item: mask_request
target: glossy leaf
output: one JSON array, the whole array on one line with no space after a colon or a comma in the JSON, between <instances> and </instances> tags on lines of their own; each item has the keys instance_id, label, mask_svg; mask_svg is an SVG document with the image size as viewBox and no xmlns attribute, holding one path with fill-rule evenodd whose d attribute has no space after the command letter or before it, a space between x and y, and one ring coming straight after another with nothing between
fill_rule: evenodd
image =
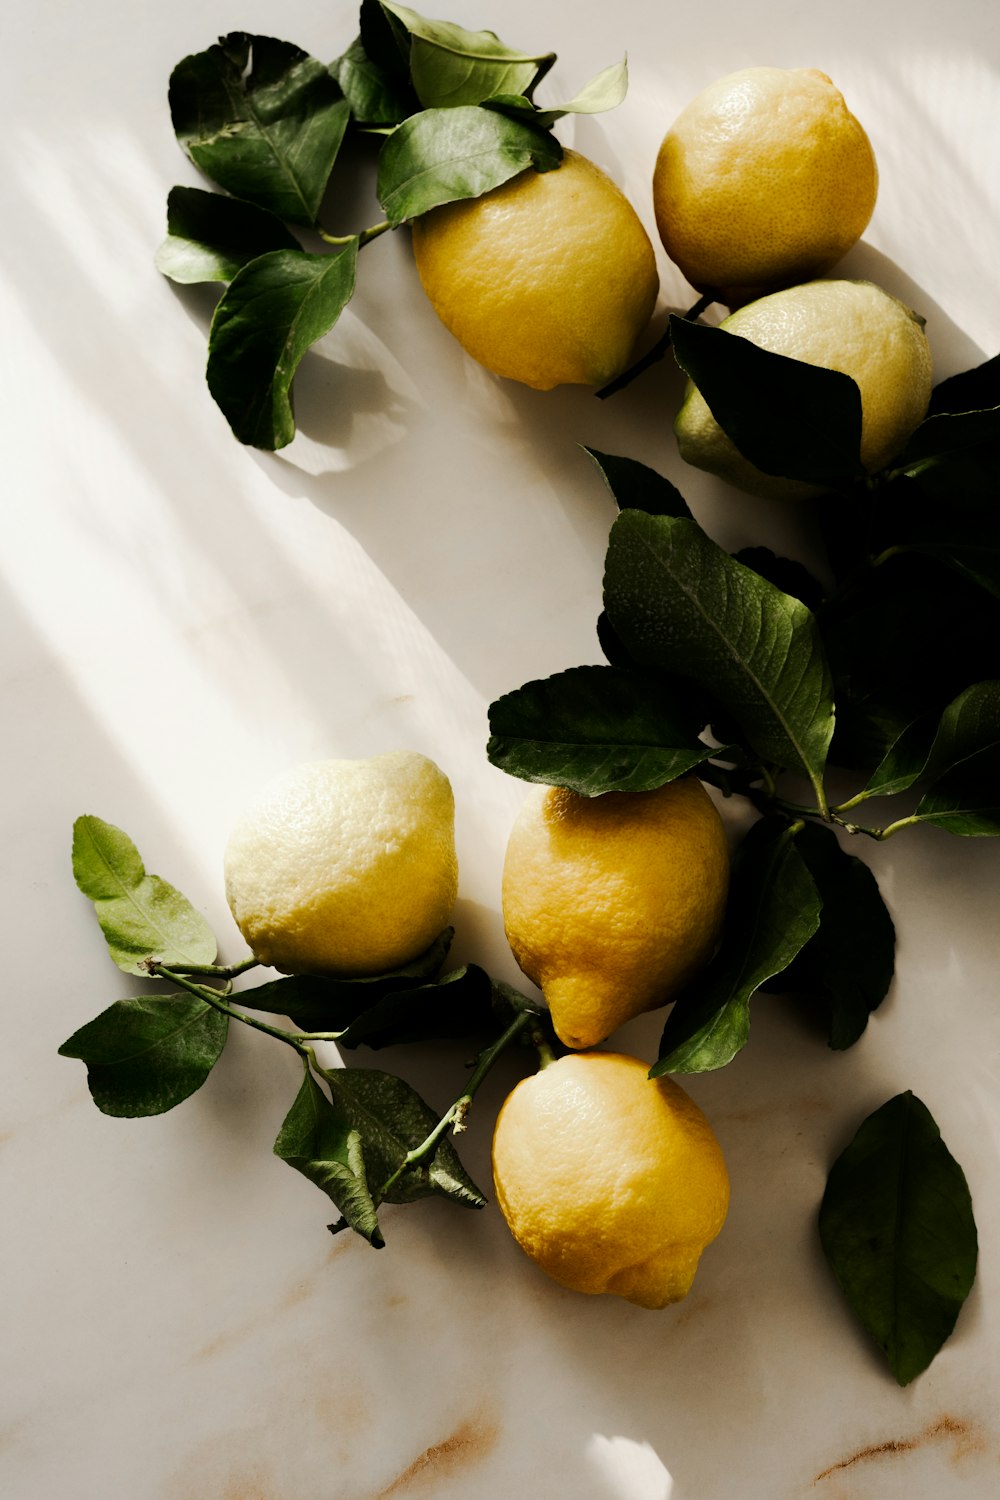
<instances>
[{"instance_id":1,"label":"glossy leaf","mask_svg":"<svg viewBox=\"0 0 1000 1500\"><path fill-rule=\"evenodd\" d=\"M137 848L122 830L92 815L81 816L74 822L72 858L74 878L80 890L91 899L111 957L122 971L136 975L148 975L148 958L183 969L187 965L213 964L217 953L216 939L204 918L179 891L158 876L147 874Z\"/></svg>"},{"instance_id":2,"label":"glossy leaf","mask_svg":"<svg viewBox=\"0 0 1000 1500\"><path fill-rule=\"evenodd\" d=\"M831 680L815 618L806 607L730 557L692 521L668 516L649 516L632 510L622 512L612 527L604 581L604 601L611 624L635 660L701 681L732 717L748 744L763 760L806 775L821 798L823 770L834 724Z\"/></svg>"},{"instance_id":3,"label":"glossy leaf","mask_svg":"<svg viewBox=\"0 0 1000 1500\"><path fill-rule=\"evenodd\" d=\"M869 782L865 793L885 795L907 789L922 778L936 782L961 767L964 762L974 762L982 755L990 756L1000 750L1000 680L973 684L945 708L933 734L926 718L911 726L896 742Z\"/></svg>"},{"instance_id":4,"label":"glossy leaf","mask_svg":"<svg viewBox=\"0 0 1000 1500\"><path fill-rule=\"evenodd\" d=\"M346 1223L377 1249L385 1245L368 1180L367 1166L361 1135L340 1109L332 1104L311 1074L306 1073L303 1083L274 1143L274 1153L304 1175L327 1195L341 1212Z\"/></svg>"},{"instance_id":5,"label":"glossy leaf","mask_svg":"<svg viewBox=\"0 0 1000 1500\"><path fill-rule=\"evenodd\" d=\"M157 251L155 263L160 272L176 282L186 284L216 281L229 282L243 266L267 251L286 248L300 249L299 243L281 220L266 210L249 203L201 189L177 186L168 195L167 237Z\"/></svg>"},{"instance_id":6,"label":"glossy leaf","mask_svg":"<svg viewBox=\"0 0 1000 1500\"><path fill-rule=\"evenodd\" d=\"M668 515L692 518L690 510L683 496L670 481L648 466L634 459L604 453L585 446L585 451L595 464L619 510L634 509L653 515Z\"/></svg>"},{"instance_id":7,"label":"glossy leaf","mask_svg":"<svg viewBox=\"0 0 1000 1500\"><path fill-rule=\"evenodd\" d=\"M857 384L846 375L764 350L739 335L673 315L670 319L673 350L679 365L698 387L714 417L741 453L763 472L834 488L864 475L860 460L861 400Z\"/></svg>"},{"instance_id":8,"label":"glossy leaf","mask_svg":"<svg viewBox=\"0 0 1000 1500\"><path fill-rule=\"evenodd\" d=\"M411 41L409 64L413 84L421 104L426 108L475 105L495 93L523 94L538 78L541 63L551 64L551 58L529 57L508 47L491 31L473 32L448 21L428 20L410 8L383 0L381 7L405 27Z\"/></svg>"},{"instance_id":9,"label":"glossy leaf","mask_svg":"<svg viewBox=\"0 0 1000 1500\"><path fill-rule=\"evenodd\" d=\"M59 1049L60 1055L80 1059L87 1065L89 1089L99 1109L110 1116L137 1117L161 1114L185 1100L203 1084L221 1054L227 1038L228 1017L203 1000L188 994L136 997L118 1001L77 1031Z\"/></svg>"},{"instance_id":10,"label":"glossy leaf","mask_svg":"<svg viewBox=\"0 0 1000 1500\"><path fill-rule=\"evenodd\" d=\"M710 964L675 1003L662 1034L659 1059L650 1076L715 1070L731 1062L749 1039L751 997L771 979L784 971L819 928L821 903L814 880L799 852L791 829L780 821L762 820L753 826L740 847L734 866L721 948Z\"/></svg>"},{"instance_id":11,"label":"glossy leaf","mask_svg":"<svg viewBox=\"0 0 1000 1500\"><path fill-rule=\"evenodd\" d=\"M403 1163L408 1152L422 1144L440 1119L405 1080L373 1068L336 1069L328 1076L336 1108L360 1134L374 1200L402 1203L430 1195L445 1196L467 1207L484 1207L485 1199L464 1170L450 1141L442 1137L430 1162L409 1165L390 1187L386 1186Z\"/></svg>"},{"instance_id":12,"label":"glossy leaf","mask_svg":"<svg viewBox=\"0 0 1000 1500\"><path fill-rule=\"evenodd\" d=\"M927 1367L952 1331L975 1278L978 1246L971 1199L965 1175L941 1139L939 1128L924 1104L907 1090L870 1115L831 1169L818 1218L822 1246L849 1304L886 1357L899 1385L906 1385Z\"/></svg>"},{"instance_id":13,"label":"glossy leaf","mask_svg":"<svg viewBox=\"0 0 1000 1500\"><path fill-rule=\"evenodd\" d=\"M396 226L444 203L481 196L530 167L544 171L559 167L563 149L549 133L475 105L451 109L431 109L410 117L387 138L379 157L377 194L388 219Z\"/></svg>"},{"instance_id":14,"label":"glossy leaf","mask_svg":"<svg viewBox=\"0 0 1000 1500\"><path fill-rule=\"evenodd\" d=\"M844 851L833 831L811 822L798 830L794 844L814 882L822 904L819 927L782 976L782 989L794 989L821 1000L829 1015L829 1042L834 1049L846 1049L857 1041L867 1026L869 1016L885 998L894 974L895 930L873 873L862 860Z\"/></svg>"},{"instance_id":15,"label":"glossy leaf","mask_svg":"<svg viewBox=\"0 0 1000 1500\"><path fill-rule=\"evenodd\" d=\"M718 753L699 739L698 730L682 706L653 680L610 666L581 666L526 685L491 704L488 758L499 768L526 781L565 786L589 798L611 791L647 791L669 782Z\"/></svg>"},{"instance_id":16,"label":"glossy leaf","mask_svg":"<svg viewBox=\"0 0 1000 1500\"><path fill-rule=\"evenodd\" d=\"M424 984L440 971L451 945L455 929L447 927L426 951L407 964L379 975L345 978L304 975L287 976L240 992L238 1002L247 1008L289 1017L304 1031L342 1031L383 998Z\"/></svg>"},{"instance_id":17,"label":"glossy leaf","mask_svg":"<svg viewBox=\"0 0 1000 1500\"><path fill-rule=\"evenodd\" d=\"M316 255L281 249L259 257L239 272L217 306L210 331L207 379L212 394L240 442L271 451L289 444L295 433L291 382L306 351L333 327L354 291L358 244L356 239L335 255Z\"/></svg>"},{"instance_id":18,"label":"glossy leaf","mask_svg":"<svg viewBox=\"0 0 1000 1500\"><path fill-rule=\"evenodd\" d=\"M800 600L809 609L815 612L821 607L824 597L822 586L806 567L796 560L777 555L769 548L762 546L751 546L741 549L733 554L736 561L756 572L782 592Z\"/></svg>"},{"instance_id":19,"label":"glossy leaf","mask_svg":"<svg viewBox=\"0 0 1000 1500\"><path fill-rule=\"evenodd\" d=\"M487 108L496 109L515 118L531 119L539 126L550 128L567 114L593 114L607 111L621 104L627 93L628 81L627 64L624 58L621 62L608 66L588 82L573 99L566 103L549 108L539 108L522 95L499 93L482 101Z\"/></svg>"},{"instance_id":20,"label":"glossy leaf","mask_svg":"<svg viewBox=\"0 0 1000 1500\"><path fill-rule=\"evenodd\" d=\"M169 100L176 138L202 171L236 197L252 202L293 223L313 226L350 116L349 108L328 68L292 44L268 37L233 31L204 52L185 58L171 74Z\"/></svg>"},{"instance_id":21,"label":"glossy leaf","mask_svg":"<svg viewBox=\"0 0 1000 1500\"><path fill-rule=\"evenodd\" d=\"M923 465L934 461L938 456L1000 440L1000 405L985 410L932 414L923 421L911 436L893 466L909 473L918 473Z\"/></svg>"}]
</instances>

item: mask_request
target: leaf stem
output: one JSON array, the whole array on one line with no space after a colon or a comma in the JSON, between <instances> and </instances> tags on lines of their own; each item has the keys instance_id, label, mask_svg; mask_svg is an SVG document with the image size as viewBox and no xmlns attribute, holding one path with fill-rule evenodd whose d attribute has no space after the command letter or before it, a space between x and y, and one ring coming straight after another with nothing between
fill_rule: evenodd
<instances>
[{"instance_id":1,"label":"leaf stem","mask_svg":"<svg viewBox=\"0 0 1000 1500\"><path fill-rule=\"evenodd\" d=\"M233 1019L284 1042L292 1047L301 1054L305 1055L309 1052L298 1036L260 1021L229 1005L218 992L209 986L195 983L184 974L164 965L155 962L150 965L150 973L170 980Z\"/></svg>"},{"instance_id":2,"label":"leaf stem","mask_svg":"<svg viewBox=\"0 0 1000 1500\"><path fill-rule=\"evenodd\" d=\"M176 978L178 974L211 976L221 979L231 979L259 965L261 961L251 954L245 959L231 965L207 965L185 964L170 968L167 972L171 978ZM150 972L163 971L162 967L153 961L150 966Z\"/></svg>"},{"instance_id":3,"label":"leaf stem","mask_svg":"<svg viewBox=\"0 0 1000 1500\"><path fill-rule=\"evenodd\" d=\"M669 322L666 329L656 344L632 366L595 393L598 399L605 399L623 389L649 368L663 359L672 342ZM682 316L687 320L695 320L719 298L713 293L706 293Z\"/></svg>"},{"instance_id":4,"label":"leaf stem","mask_svg":"<svg viewBox=\"0 0 1000 1500\"><path fill-rule=\"evenodd\" d=\"M410 1167L421 1165L432 1157L440 1141L452 1125L458 1134L465 1128L465 1117L475 1094L502 1052L536 1018L531 1011L520 1011L500 1035L479 1053L465 1089L444 1114L426 1138L417 1146L410 1150L376 1195L376 1202L384 1201L386 1194Z\"/></svg>"},{"instance_id":5,"label":"leaf stem","mask_svg":"<svg viewBox=\"0 0 1000 1500\"><path fill-rule=\"evenodd\" d=\"M319 236L325 243L335 247L344 247L357 240L359 249L393 227L389 220L384 220L358 233L340 236L334 235L317 226L316 231Z\"/></svg>"}]
</instances>

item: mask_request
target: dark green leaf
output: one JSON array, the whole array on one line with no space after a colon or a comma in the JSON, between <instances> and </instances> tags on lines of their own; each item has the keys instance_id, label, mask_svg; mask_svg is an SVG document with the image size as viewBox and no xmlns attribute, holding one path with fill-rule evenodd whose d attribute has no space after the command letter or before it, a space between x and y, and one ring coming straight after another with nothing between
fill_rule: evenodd
<instances>
[{"instance_id":1,"label":"dark green leaf","mask_svg":"<svg viewBox=\"0 0 1000 1500\"><path fill-rule=\"evenodd\" d=\"M450 109L431 109L410 117L388 137L379 156L378 197L388 219L396 226L442 204L480 196L532 166L541 171L557 168L562 158L562 147L549 133L475 105Z\"/></svg>"},{"instance_id":2,"label":"dark green leaf","mask_svg":"<svg viewBox=\"0 0 1000 1500\"><path fill-rule=\"evenodd\" d=\"M195 1092L207 1078L224 1047L227 1035L228 1017L194 995L180 994L165 996L136 997L118 1001L72 1035L59 1049L60 1055L83 1060L87 1066L89 1087L97 1107L106 1114L119 1117L151 1116L169 1110Z\"/></svg>"},{"instance_id":3,"label":"dark green leaf","mask_svg":"<svg viewBox=\"0 0 1000 1500\"><path fill-rule=\"evenodd\" d=\"M931 824L957 835L979 837L1000 835L1000 745L993 744L970 756L936 780L918 804L914 815L917 820Z\"/></svg>"},{"instance_id":4,"label":"dark green leaf","mask_svg":"<svg viewBox=\"0 0 1000 1500\"><path fill-rule=\"evenodd\" d=\"M885 761L877 769L865 791L871 795L904 790L922 778L929 779L936 785L954 772L958 778L952 785L961 785L963 764L982 765L981 756L990 764L1000 750L1000 680L973 684L944 709L932 738L928 733L928 722L925 718L909 728L893 746Z\"/></svg>"},{"instance_id":5,"label":"dark green leaf","mask_svg":"<svg viewBox=\"0 0 1000 1500\"><path fill-rule=\"evenodd\" d=\"M314 255L288 249L263 255L239 272L218 304L211 327L207 379L212 394L240 442L267 450L279 449L293 440L295 427L291 393L293 377L308 348L333 327L354 291L358 244L357 238L335 255Z\"/></svg>"},{"instance_id":6,"label":"dark green leaf","mask_svg":"<svg viewBox=\"0 0 1000 1500\"><path fill-rule=\"evenodd\" d=\"M328 179L347 125L350 109L329 69L291 43L235 31L205 51L182 60L171 75L169 95L173 125L180 144L205 173L234 196L256 204L293 223L314 226Z\"/></svg>"},{"instance_id":7,"label":"dark green leaf","mask_svg":"<svg viewBox=\"0 0 1000 1500\"><path fill-rule=\"evenodd\" d=\"M894 556L861 578L845 597L823 611L823 638L834 679L837 720L831 760L872 772L904 730L926 714L938 719L946 706L972 682L1000 678L1000 600L956 571L942 568L937 561L912 553Z\"/></svg>"},{"instance_id":8,"label":"dark green leaf","mask_svg":"<svg viewBox=\"0 0 1000 1500\"><path fill-rule=\"evenodd\" d=\"M241 992L236 999L247 1008L289 1017L304 1031L344 1031L360 1016L385 997L422 985L440 971L454 935L454 928L444 930L427 950L405 966L380 975L349 979L299 975L278 979Z\"/></svg>"},{"instance_id":9,"label":"dark green leaf","mask_svg":"<svg viewBox=\"0 0 1000 1500\"><path fill-rule=\"evenodd\" d=\"M831 682L814 616L803 605L734 560L692 521L668 516L649 516L632 510L622 512L612 527L604 581L605 606L613 628L636 661L696 678L715 696L762 759L806 775L822 798L822 776L834 724Z\"/></svg>"},{"instance_id":10,"label":"dark green leaf","mask_svg":"<svg viewBox=\"0 0 1000 1500\"><path fill-rule=\"evenodd\" d=\"M359 16L360 39L368 57L389 75L410 87L410 42L408 30L379 0L362 0Z\"/></svg>"},{"instance_id":11,"label":"dark green leaf","mask_svg":"<svg viewBox=\"0 0 1000 1500\"><path fill-rule=\"evenodd\" d=\"M881 1004L892 980L894 969L895 931L872 871L859 858L846 854L832 831L810 822L796 833L795 845L813 879L823 906L818 929L782 976L782 989L793 989L820 999L830 1014L829 1037L831 1048L844 1049L855 1043L867 1027L869 1014Z\"/></svg>"},{"instance_id":12,"label":"dark green leaf","mask_svg":"<svg viewBox=\"0 0 1000 1500\"><path fill-rule=\"evenodd\" d=\"M1000 471L1000 442L976 448L952 451L918 466L911 475L896 478L883 494L873 517L876 530L873 544L881 550L915 550L944 563L1000 597L1000 509L996 504L997 476Z\"/></svg>"},{"instance_id":13,"label":"dark green leaf","mask_svg":"<svg viewBox=\"0 0 1000 1500\"><path fill-rule=\"evenodd\" d=\"M300 249L298 241L275 215L252 204L201 189L177 186L168 195L168 236L155 254L157 270L179 283L190 284L211 281L230 281L240 268L267 251L285 248Z\"/></svg>"},{"instance_id":14,"label":"dark green leaf","mask_svg":"<svg viewBox=\"0 0 1000 1500\"><path fill-rule=\"evenodd\" d=\"M147 959L179 967L214 963L217 952L216 940L206 921L180 892L159 877L147 874L137 848L122 830L92 815L78 817L73 828L73 875L80 890L91 899L112 959L125 973L148 975Z\"/></svg>"},{"instance_id":15,"label":"dark green leaf","mask_svg":"<svg viewBox=\"0 0 1000 1500\"><path fill-rule=\"evenodd\" d=\"M938 456L1000 440L1000 405L990 409L930 415L917 427L892 467L917 475L923 466L934 461Z\"/></svg>"},{"instance_id":16,"label":"dark green leaf","mask_svg":"<svg viewBox=\"0 0 1000 1500\"><path fill-rule=\"evenodd\" d=\"M936 715L924 715L903 729L891 745L864 788L864 797L893 795L907 789L917 781L926 766L936 727Z\"/></svg>"},{"instance_id":17,"label":"dark green leaf","mask_svg":"<svg viewBox=\"0 0 1000 1500\"><path fill-rule=\"evenodd\" d=\"M375 1200L404 1203L432 1194L445 1196L468 1207L482 1207L486 1200L464 1170L450 1141L442 1137L430 1162L408 1166L386 1192L385 1186L403 1163L408 1152L421 1145L439 1123L439 1117L404 1080L376 1069L336 1069L328 1076L336 1107L359 1133L368 1170L368 1178Z\"/></svg>"},{"instance_id":18,"label":"dark green leaf","mask_svg":"<svg viewBox=\"0 0 1000 1500\"><path fill-rule=\"evenodd\" d=\"M860 477L861 397L856 383L846 375L764 350L742 337L674 315L669 319L673 346L678 363L699 390L715 418L741 453L765 473L832 487Z\"/></svg>"},{"instance_id":19,"label":"dark green leaf","mask_svg":"<svg viewBox=\"0 0 1000 1500\"><path fill-rule=\"evenodd\" d=\"M451 22L426 19L410 8L384 0L381 7L405 27L411 38L409 66L416 93L425 108L476 105L489 96L502 93L523 94L537 78L541 58L526 56L505 46L492 31L471 32Z\"/></svg>"},{"instance_id":20,"label":"dark green leaf","mask_svg":"<svg viewBox=\"0 0 1000 1500\"><path fill-rule=\"evenodd\" d=\"M777 820L763 820L753 826L740 847L733 870L722 944L715 958L675 1004L667 1019L661 1042L659 1060L651 1070L651 1076L708 1071L727 1065L749 1040L749 1003L755 992L786 969L819 927L821 903L814 881L795 844L791 828Z\"/></svg>"},{"instance_id":21,"label":"dark green leaf","mask_svg":"<svg viewBox=\"0 0 1000 1500\"><path fill-rule=\"evenodd\" d=\"M764 546L751 546L739 550L733 555L738 562L754 571L784 593L798 599L809 609L815 612L822 605L824 596L822 587L810 572L798 561L777 555Z\"/></svg>"},{"instance_id":22,"label":"dark green leaf","mask_svg":"<svg viewBox=\"0 0 1000 1500\"><path fill-rule=\"evenodd\" d=\"M619 63L610 65L590 80L570 102L555 107L539 109L523 95L500 93L482 100L485 107L498 110L514 118L530 119L544 128L550 128L568 114L592 114L606 111L616 107L624 100L628 85L627 63L624 59Z\"/></svg>"},{"instance_id":23,"label":"dark green leaf","mask_svg":"<svg viewBox=\"0 0 1000 1500\"><path fill-rule=\"evenodd\" d=\"M586 446L584 450L594 462L619 510L634 509L654 515L682 516L691 519L691 512L684 498L672 483L653 469L636 460L604 453Z\"/></svg>"},{"instance_id":24,"label":"dark green leaf","mask_svg":"<svg viewBox=\"0 0 1000 1500\"><path fill-rule=\"evenodd\" d=\"M488 758L501 769L524 780L568 787L591 798L609 791L646 791L669 782L718 753L698 739L698 725L693 724L683 706L654 680L611 666L581 666L526 685L491 704Z\"/></svg>"},{"instance_id":25,"label":"dark green leaf","mask_svg":"<svg viewBox=\"0 0 1000 1500\"><path fill-rule=\"evenodd\" d=\"M952 1331L975 1277L978 1246L971 1200L964 1173L940 1138L940 1130L923 1103L907 1090L870 1115L831 1169L818 1218L822 1246L849 1304L886 1357L898 1384L905 1385L927 1367Z\"/></svg>"},{"instance_id":26,"label":"dark green leaf","mask_svg":"<svg viewBox=\"0 0 1000 1500\"><path fill-rule=\"evenodd\" d=\"M345 1222L377 1249L384 1245L368 1178L366 1157L360 1133L341 1110L332 1105L312 1075L308 1073L274 1143L274 1153L305 1176L328 1195L343 1215Z\"/></svg>"},{"instance_id":27,"label":"dark green leaf","mask_svg":"<svg viewBox=\"0 0 1000 1500\"><path fill-rule=\"evenodd\" d=\"M940 382L933 390L929 406L929 413L960 412L986 409L1000 404L1000 354L977 366Z\"/></svg>"},{"instance_id":28,"label":"dark green leaf","mask_svg":"<svg viewBox=\"0 0 1000 1500\"><path fill-rule=\"evenodd\" d=\"M495 1015L492 1003L492 982L484 970L471 964L444 975L438 980L384 996L358 1016L337 1040L341 1048L353 1048L363 1045L373 1048L436 1040L481 1037L495 1029Z\"/></svg>"},{"instance_id":29,"label":"dark green leaf","mask_svg":"<svg viewBox=\"0 0 1000 1500\"><path fill-rule=\"evenodd\" d=\"M330 68L350 107L352 117L359 125L368 126L396 125L419 107L416 98L406 81L387 71L371 60L359 37Z\"/></svg>"}]
</instances>

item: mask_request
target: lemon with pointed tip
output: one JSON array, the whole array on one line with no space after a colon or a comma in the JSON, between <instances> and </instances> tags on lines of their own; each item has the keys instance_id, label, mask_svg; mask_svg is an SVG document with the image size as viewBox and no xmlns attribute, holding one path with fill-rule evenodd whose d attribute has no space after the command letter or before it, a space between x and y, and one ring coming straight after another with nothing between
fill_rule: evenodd
<instances>
[{"instance_id":1,"label":"lemon with pointed tip","mask_svg":"<svg viewBox=\"0 0 1000 1500\"><path fill-rule=\"evenodd\" d=\"M820 280L774 293L733 312L720 326L766 350L846 374L859 385L862 408L860 463L872 474L895 458L926 413L932 387L932 361L922 319L894 296L868 281ZM743 490L769 498L802 499L822 492L814 485L764 473L743 456L716 421L698 388L690 381L674 426L681 456L692 465L717 475Z\"/></svg>"},{"instance_id":2,"label":"lemon with pointed tip","mask_svg":"<svg viewBox=\"0 0 1000 1500\"><path fill-rule=\"evenodd\" d=\"M493 1171L498 1204L518 1244L543 1271L565 1287L589 1294L612 1293L645 1308L660 1309L684 1297L690 1289L703 1251L722 1229L729 1204L729 1181L722 1150L705 1115L681 1087L668 1078L650 1080L645 1063L624 1054L594 1052L568 1055L518 1084L500 1110L493 1140Z\"/></svg>"},{"instance_id":3,"label":"lemon with pointed tip","mask_svg":"<svg viewBox=\"0 0 1000 1500\"><path fill-rule=\"evenodd\" d=\"M652 791L585 797L565 788L535 787L528 796L510 834L503 871L502 900L506 935L519 966L544 993L557 1034L567 1047L586 1048L600 1043L629 1018L667 1003L710 958L719 938L728 887L729 862L726 832L713 802L698 779L686 776Z\"/></svg>"},{"instance_id":4,"label":"lemon with pointed tip","mask_svg":"<svg viewBox=\"0 0 1000 1500\"><path fill-rule=\"evenodd\" d=\"M530 168L487 194L434 208L412 222L413 250L421 282L440 319L473 358L494 373L545 391L561 384L602 385L621 372L654 307L659 287L654 254L648 235L628 199L599 167L574 151L565 150L561 166L545 173Z\"/></svg>"},{"instance_id":5,"label":"lemon with pointed tip","mask_svg":"<svg viewBox=\"0 0 1000 1500\"><path fill-rule=\"evenodd\" d=\"M454 798L448 778L429 758L416 752L394 751L365 760L327 760L296 765L265 786L239 818L224 853L226 894L236 923L257 959L285 972L347 976L374 975L398 968L426 950L446 925L456 898L458 877L454 835Z\"/></svg>"},{"instance_id":6,"label":"lemon with pointed tip","mask_svg":"<svg viewBox=\"0 0 1000 1500\"><path fill-rule=\"evenodd\" d=\"M879 176L868 136L829 77L818 70L753 67L727 75L706 88L681 112L661 144L654 169L653 196L657 228L667 252L696 289L716 292L725 304L734 307L774 289L816 277L840 260L864 232L874 210Z\"/></svg>"}]
</instances>

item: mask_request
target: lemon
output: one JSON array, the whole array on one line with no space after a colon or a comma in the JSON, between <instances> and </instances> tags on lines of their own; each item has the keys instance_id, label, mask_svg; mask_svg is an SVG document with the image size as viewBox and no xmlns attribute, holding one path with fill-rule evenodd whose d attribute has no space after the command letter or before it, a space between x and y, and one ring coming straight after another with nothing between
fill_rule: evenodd
<instances>
[{"instance_id":1,"label":"lemon","mask_svg":"<svg viewBox=\"0 0 1000 1500\"><path fill-rule=\"evenodd\" d=\"M721 1231L729 1204L729 1182L722 1151L704 1114L683 1089L669 1079L649 1080L645 1063L623 1054L593 1052L565 1056L515 1087L500 1111L493 1140L493 1173L498 1203L518 1244L541 1269L562 1285L587 1294L613 1293L646 1308L661 1308L684 1297L691 1287L703 1249Z\"/></svg>"},{"instance_id":2,"label":"lemon","mask_svg":"<svg viewBox=\"0 0 1000 1500\"><path fill-rule=\"evenodd\" d=\"M741 308L719 326L767 350L847 374L859 385L862 404L861 462L870 473L882 468L898 453L927 410L932 384L931 355L922 320L893 295L867 281L815 281L778 292ZM674 426L681 455L688 463L724 478L741 489L770 498L799 498L819 493L815 486L762 473L740 453L716 422L698 389L690 381Z\"/></svg>"},{"instance_id":3,"label":"lemon","mask_svg":"<svg viewBox=\"0 0 1000 1500\"><path fill-rule=\"evenodd\" d=\"M505 857L502 891L505 930L514 956L525 974L543 990L556 1032L565 1045L576 1048L592 1047L633 1016L666 1003L713 954L718 939L727 895L729 863L727 842L720 816L700 781L684 777L653 791L585 797L564 788L533 788L513 827Z\"/></svg>"},{"instance_id":4,"label":"lemon","mask_svg":"<svg viewBox=\"0 0 1000 1500\"><path fill-rule=\"evenodd\" d=\"M457 895L453 792L446 776L431 760L416 752L395 751L366 760L327 760L297 765L268 784L244 811L230 837L225 854L226 893L235 921L254 954L264 963L286 972L349 976L380 973L398 967L423 952L446 925Z\"/></svg>"},{"instance_id":5,"label":"lemon","mask_svg":"<svg viewBox=\"0 0 1000 1500\"><path fill-rule=\"evenodd\" d=\"M765 293L815 276L832 267L860 237L871 218L877 195L877 165L868 137L827 75L816 70L755 67L728 75L701 92L681 113L662 142L653 173L653 200L658 231L668 253L696 289L716 292L731 307Z\"/></svg>"},{"instance_id":6,"label":"lemon","mask_svg":"<svg viewBox=\"0 0 1000 1500\"><path fill-rule=\"evenodd\" d=\"M613 181L588 159L568 149L559 168L543 173L529 169L481 197L441 206L417 218L412 225L414 257L423 287L441 320L473 358L496 374L545 390L560 384L602 385L624 369L636 339L652 315L658 288L654 251L635 210Z\"/></svg>"}]
</instances>

